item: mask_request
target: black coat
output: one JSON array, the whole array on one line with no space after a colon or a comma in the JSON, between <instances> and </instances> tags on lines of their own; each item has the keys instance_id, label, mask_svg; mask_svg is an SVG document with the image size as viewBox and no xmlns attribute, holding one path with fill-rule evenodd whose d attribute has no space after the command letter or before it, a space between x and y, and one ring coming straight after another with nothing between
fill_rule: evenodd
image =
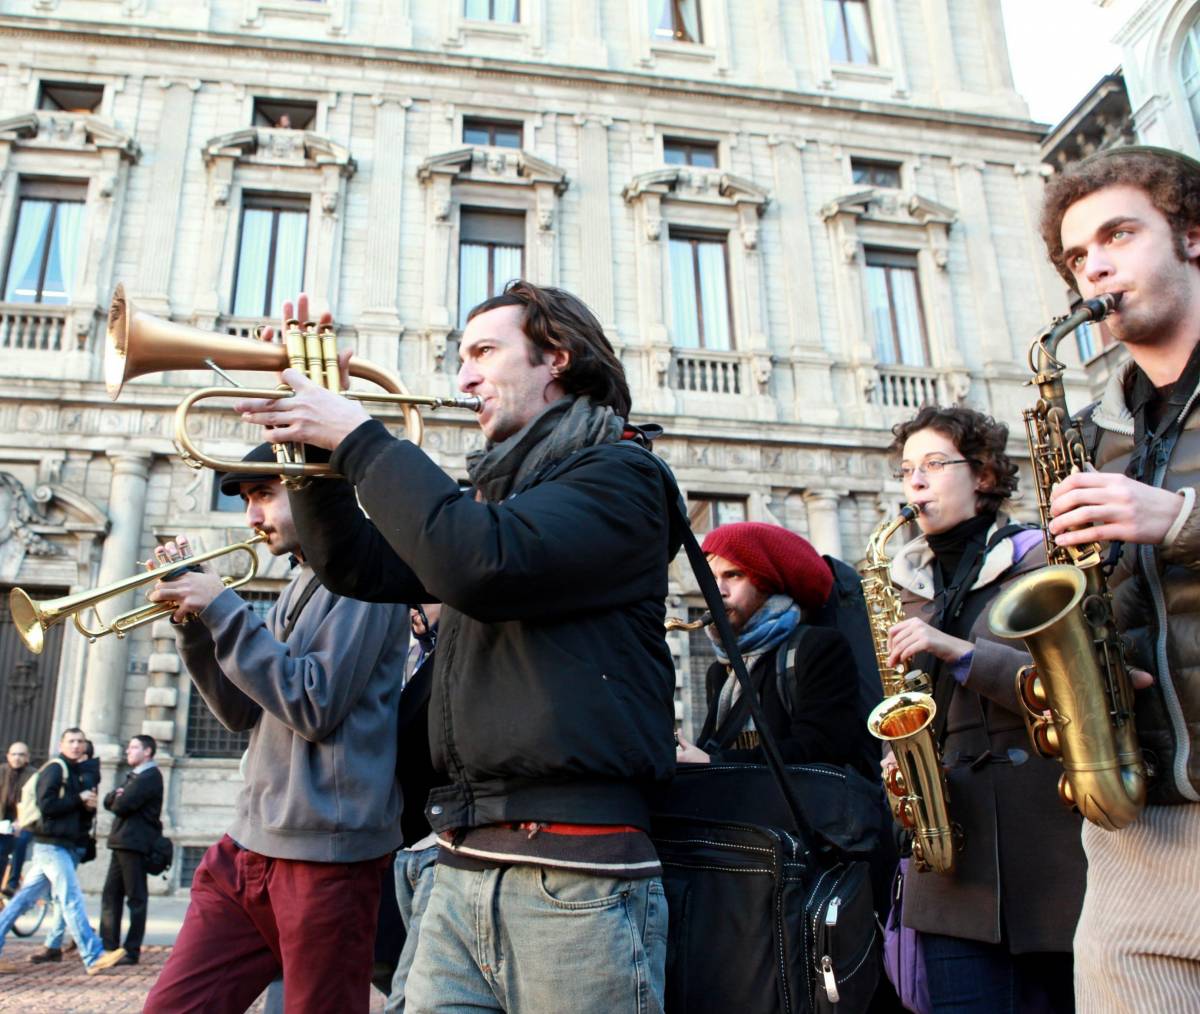
<instances>
[{"instance_id":1,"label":"black coat","mask_svg":"<svg viewBox=\"0 0 1200 1014\"><path fill-rule=\"evenodd\" d=\"M398 713L397 774L402 789L403 805L401 820L404 846L411 846L429 834L430 826L424 812L429 793L435 787L445 784L446 778L434 770L430 756L428 712L436 652L427 656L409 679L401 694Z\"/></svg>"},{"instance_id":2,"label":"black coat","mask_svg":"<svg viewBox=\"0 0 1200 1014\"><path fill-rule=\"evenodd\" d=\"M669 505L678 490L647 451L629 442L588 447L550 465L502 503L477 503L413 444L392 438L379 422L366 422L345 439L333 456L332 467L353 483L322 482L290 495L304 553L324 584L337 593L370 601L443 602L429 711L430 744L434 764L451 782L431 794L428 814L435 831L517 820L648 826L647 788L674 772L673 715L674 670L664 631L667 566L676 547L669 534ZM361 515L355 493L371 520Z\"/></svg>"},{"instance_id":3,"label":"black coat","mask_svg":"<svg viewBox=\"0 0 1200 1014\"><path fill-rule=\"evenodd\" d=\"M877 777L877 771L866 770L861 745L861 723L858 713L858 675L850 645L840 631L810 626L798 643L789 671L791 714L780 697L777 681L777 646L756 659L750 670L751 681L758 691L768 725L777 740L783 761L789 764L821 763L853 765L870 777ZM720 729L716 727L717 703L730 670L718 660L711 665L705 678L709 711L696 744L716 761L766 763L761 745L746 749L719 745L744 728L749 711L745 697L739 697Z\"/></svg>"},{"instance_id":4,"label":"black coat","mask_svg":"<svg viewBox=\"0 0 1200 1014\"><path fill-rule=\"evenodd\" d=\"M41 818L33 829L35 842L69 848L81 847L87 839L95 811L86 808L79 795L86 788L81 778L80 765L61 756L47 763L37 777L37 796ZM64 774L63 763L67 769Z\"/></svg>"},{"instance_id":5,"label":"black coat","mask_svg":"<svg viewBox=\"0 0 1200 1014\"><path fill-rule=\"evenodd\" d=\"M153 843L161 833L160 817L163 799L163 778L159 768L154 766L138 774L129 773L120 793L115 788L104 797L104 806L116 816L107 838L109 848L148 854Z\"/></svg>"}]
</instances>

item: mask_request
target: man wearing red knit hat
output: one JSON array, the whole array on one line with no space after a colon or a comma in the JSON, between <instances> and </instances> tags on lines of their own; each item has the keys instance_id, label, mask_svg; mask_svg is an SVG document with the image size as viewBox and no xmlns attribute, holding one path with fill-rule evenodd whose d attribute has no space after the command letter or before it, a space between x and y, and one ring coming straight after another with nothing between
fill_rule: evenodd
<instances>
[{"instance_id":1,"label":"man wearing red knit hat","mask_svg":"<svg viewBox=\"0 0 1200 1014\"><path fill-rule=\"evenodd\" d=\"M825 762L863 767L861 723L857 706L857 669L849 643L838 630L805 621L828 603L835 578L826 560L801 536L775 525L747 522L720 526L708 534L702 544L742 654L785 763ZM680 736L677 760L681 763L706 763L712 760L757 763L765 761L753 720L714 628L706 628L719 658L708 670L706 681L709 710L696 746Z\"/></svg>"}]
</instances>

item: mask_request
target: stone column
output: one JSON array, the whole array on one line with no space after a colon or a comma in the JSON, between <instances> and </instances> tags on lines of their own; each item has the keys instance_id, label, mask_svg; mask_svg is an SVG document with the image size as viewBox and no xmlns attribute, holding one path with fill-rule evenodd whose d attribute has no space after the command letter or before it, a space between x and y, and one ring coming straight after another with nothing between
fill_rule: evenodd
<instances>
[{"instance_id":1,"label":"stone column","mask_svg":"<svg viewBox=\"0 0 1200 1014\"><path fill-rule=\"evenodd\" d=\"M611 118L582 113L574 118L580 129L580 230L581 248L587 254L588 268L580 280L581 296L597 315L606 330L615 326L613 271L610 160L608 145L608 129L612 123Z\"/></svg>"},{"instance_id":2,"label":"stone column","mask_svg":"<svg viewBox=\"0 0 1200 1014\"><path fill-rule=\"evenodd\" d=\"M924 53L932 69L934 81L934 92L946 103L950 103L962 87L954 46L954 39L949 17L948 0L922 0L921 4L924 23Z\"/></svg>"},{"instance_id":3,"label":"stone column","mask_svg":"<svg viewBox=\"0 0 1200 1014\"><path fill-rule=\"evenodd\" d=\"M145 716L142 725L142 733L154 737L158 744L158 757L182 752L174 742L178 725L176 711L179 696L177 682L182 668L170 622L164 619L154 622L151 627L152 650L147 663L147 685L144 696Z\"/></svg>"},{"instance_id":4,"label":"stone column","mask_svg":"<svg viewBox=\"0 0 1200 1014\"><path fill-rule=\"evenodd\" d=\"M970 269L970 291L975 303L976 315L975 340L984 346L983 364L996 363L1007 365L1018 361L1018 353L1014 346L999 282L1003 276L995 250L995 242L983 177L985 170L984 162L956 158L952 162ZM960 344L970 341L972 336L959 334L958 339Z\"/></svg>"},{"instance_id":5,"label":"stone column","mask_svg":"<svg viewBox=\"0 0 1200 1014\"><path fill-rule=\"evenodd\" d=\"M200 87L200 80L186 81L163 79L158 83L164 90L162 114L156 140L144 234L139 265L137 294L140 308L164 317L170 313L169 293L173 260L178 232L183 177L190 152L189 139L194 94Z\"/></svg>"},{"instance_id":6,"label":"stone column","mask_svg":"<svg viewBox=\"0 0 1200 1014\"><path fill-rule=\"evenodd\" d=\"M805 496L808 511L809 527L809 539L818 551L840 559L842 555L842 544L839 515L840 494L832 490L811 490Z\"/></svg>"},{"instance_id":7,"label":"stone column","mask_svg":"<svg viewBox=\"0 0 1200 1014\"><path fill-rule=\"evenodd\" d=\"M134 572L142 537L146 508L146 497L151 454L134 451L108 452L113 466L109 500L110 531L104 543L97 585L102 586L129 576ZM108 746L111 754L119 742L121 731L122 705L128 666L128 640L107 635L92 646L88 655L80 723L97 747ZM131 592L106 603L106 615L114 615L132 607L135 593Z\"/></svg>"}]
</instances>

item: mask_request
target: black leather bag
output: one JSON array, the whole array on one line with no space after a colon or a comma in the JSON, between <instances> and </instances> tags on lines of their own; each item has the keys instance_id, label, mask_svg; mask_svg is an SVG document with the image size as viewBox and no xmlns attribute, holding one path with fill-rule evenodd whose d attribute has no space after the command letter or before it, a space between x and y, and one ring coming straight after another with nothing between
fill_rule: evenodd
<instances>
[{"instance_id":1,"label":"black leather bag","mask_svg":"<svg viewBox=\"0 0 1200 1014\"><path fill-rule=\"evenodd\" d=\"M165 872L171 865L173 858L173 844L171 840L160 833L151 844L150 849L145 858L145 872L150 875L157 875Z\"/></svg>"},{"instance_id":2,"label":"black leather bag","mask_svg":"<svg viewBox=\"0 0 1200 1014\"><path fill-rule=\"evenodd\" d=\"M767 760L766 766L742 764L684 765L655 801L651 833L662 864L669 919L665 1007L667 1014L835 1014L858 1014L869 1006L881 969L881 940L875 916L867 857L878 844L883 814L879 789L851 769L820 765L784 766L745 667L708 566L680 508L675 509L677 527L750 708Z\"/></svg>"}]
</instances>

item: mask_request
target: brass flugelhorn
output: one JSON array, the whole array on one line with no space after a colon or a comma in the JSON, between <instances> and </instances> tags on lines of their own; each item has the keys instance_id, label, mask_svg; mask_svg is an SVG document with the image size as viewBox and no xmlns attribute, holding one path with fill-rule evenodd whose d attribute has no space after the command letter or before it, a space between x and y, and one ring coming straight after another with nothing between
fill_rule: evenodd
<instances>
[{"instance_id":1,"label":"brass flugelhorn","mask_svg":"<svg viewBox=\"0 0 1200 1014\"><path fill-rule=\"evenodd\" d=\"M411 395L399 378L382 367L358 357L350 357L349 375L377 384L383 393L339 391L336 338L331 325L320 328L310 322L288 321L282 345L207 331L157 317L137 309L118 283L109 310L104 366L105 384L110 397L116 401L125 382L138 376L171 370L212 369L275 372L291 367L299 369L315 382L353 400L400 405L408 438L419 445L424 427L418 408L458 407L478 412L482 405L478 397L451 398ZM303 462L298 449L287 452L277 464L217 459L201 452L187 433L187 413L198 401L215 398L290 398L291 390L270 388L208 387L192 392L177 408L174 438L182 458L189 466L297 479L335 476L328 464Z\"/></svg>"},{"instance_id":2,"label":"brass flugelhorn","mask_svg":"<svg viewBox=\"0 0 1200 1014\"><path fill-rule=\"evenodd\" d=\"M130 630L173 613L176 607L171 603L153 603L130 610L105 623L96 612L97 627L90 628L83 622L83 615L105 601L147 584L176 577L194 566L227 554L245 552L249 558L245 574L221 578L227 588L238 588L255 578L258 568L256 545L266 539L265 533L258 532L250 539L221 547L177 562L140 573L95 589L87 590L49 600L35 601L21 587L10 591L9 606L18 634L31 652L39 654L43 651L46 630L70 617L79 632L91 642L110 634L122 638Z\"/></svg>"}]
</instances>

